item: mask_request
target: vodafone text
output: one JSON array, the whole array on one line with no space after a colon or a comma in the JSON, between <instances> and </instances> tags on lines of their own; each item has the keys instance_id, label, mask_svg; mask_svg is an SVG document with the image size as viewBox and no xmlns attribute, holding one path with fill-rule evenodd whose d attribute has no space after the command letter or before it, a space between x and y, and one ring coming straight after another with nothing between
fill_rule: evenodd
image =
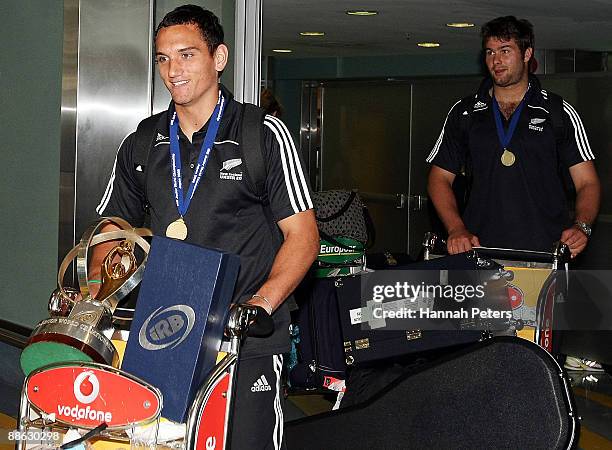
<instances>
[{"instance_id":1,"label":"vodafone text","mask_svg":"<svg viewBox=\"0 0 612 450\"><path fill-rule=\"evenodd\" d=\"M82 407L78 405L72 407L63 405L58 405L58 415L66 417L71 417L75 419L86 419L94 421L110 423L112 420L112 412L106 412L93 409L89 406L85 407Z\"/></svg>"}]
</instances>

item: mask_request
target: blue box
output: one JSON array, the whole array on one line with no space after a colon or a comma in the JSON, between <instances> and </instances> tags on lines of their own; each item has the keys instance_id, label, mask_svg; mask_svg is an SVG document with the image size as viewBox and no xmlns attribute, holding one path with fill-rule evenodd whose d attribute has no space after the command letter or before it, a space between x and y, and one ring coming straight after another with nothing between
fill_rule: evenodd
<instances>
[{"instance_id":1,"label":"blue box","mask_svg":"<svg viewBox=\"0 0 612 450\"><path fill-rule=\"evenodd\" d=\"M215 365L240 264L238 256L220 251L208 249L172 239L157 236L153 238L124 357L121 368L159 388L163 395L163 405L162 416L177 422L184 422L196 392Z\"/></svg>"}]
</instances>

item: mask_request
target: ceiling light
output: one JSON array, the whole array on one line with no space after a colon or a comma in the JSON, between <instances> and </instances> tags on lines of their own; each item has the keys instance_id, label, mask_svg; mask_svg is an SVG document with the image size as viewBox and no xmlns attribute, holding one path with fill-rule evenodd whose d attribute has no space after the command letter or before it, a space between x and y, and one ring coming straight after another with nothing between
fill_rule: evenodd
<instances>
[{"instance_id":1,"label":"ceiling light","mask_svg":"<svg viewBox=\"0 0 612 450\"><path fill-rule=\"evenodd\" d=\"M289 49L273 49L272 52L281 53L290 53L293 51Z\"/></svg>"},{"instance_id":2,"label":"ceiling light","mask_svg":"<svg viewBox=\"0 0 612 450\"><path fill-rule=\"evenodd\" d=\"M303 36L324 36L325 34L324 32L308 31L303 31L305 32L300 32L300 35Z\"/></svg>"},{"instance_id":3,"label":"ceiling light","mask_svg":"<svg viewBox=\"0 0 612 450\"><path fill-rule=\"evenodd\" d=\"M416 44L420 47L428 48L432 48L439 47L440 45L439 43L435 42L423 42Z\"/></svg>"},{"instance_id":4,"label":"ceiling light","mask_svg":"<svg viewBox=\"0 0 612 450\"><path fill-rule=\"evenodd\" d=\"M354 16L373 16L378 14L378 11L370 10L350 10L346 11L346 14Z\"/></svg>"},{"instance_id":5,"label":"ceiling light","mask_svg":"<svg viewBox=\"0 0 612 450\"><path fill-rule=\"evenodd\" d=\"M446 24L447 27L456 28L470 28L475 26L475 24L474 23L464 22L452 22Z\"/></svg>"}]
</instances>

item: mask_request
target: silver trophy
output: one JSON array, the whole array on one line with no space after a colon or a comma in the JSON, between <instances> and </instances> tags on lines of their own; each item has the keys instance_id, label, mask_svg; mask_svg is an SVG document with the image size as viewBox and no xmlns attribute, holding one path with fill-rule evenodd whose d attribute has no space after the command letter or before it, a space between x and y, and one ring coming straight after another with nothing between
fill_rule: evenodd
<instances>
[{"instance_id":1,"label":"silver trophy","mask_svg":"<svg viewBox=\"0 0 612 450\"><path fill-rule=\"evenodd\" d=\"M126 296L142 279L150 246L144 238L153 234L147 228L134 228L125 220L115 217L108 217L100 220L89 227L83 235L79 244L68 253L61 264L58 273L58 287L51 296L49 303L49 312L51 317L40 322L33 331L21 356L21 367L26 375L38 368L51 363L69 361L93 361L119 367L119 354L110 339L114 331L113 316L120 300ZM91 295L93 283L88 277L88 259L94 246L113 241L119 241L103 259L101 271L100 289L95 295ZM63 281L66 271L75 258L79 289L63 287ZM107 232L99 232L108 224L119 226L119 230ZM143 254L139 262L135 252L139 246Z\"/></svg>"}]
</instances>

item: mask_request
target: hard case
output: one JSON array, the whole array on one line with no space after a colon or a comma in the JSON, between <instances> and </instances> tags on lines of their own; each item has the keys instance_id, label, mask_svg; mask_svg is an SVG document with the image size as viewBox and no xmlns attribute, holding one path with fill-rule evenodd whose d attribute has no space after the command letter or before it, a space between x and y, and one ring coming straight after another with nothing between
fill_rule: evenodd
<instances>
[{"instance_id":1,"label":"hard case","mask_svg":"<svg viewBox=\"0 0 612 450\"><path fill-rule=\"evenodd\" d=\"M467 320L448 321L442 324L431 324L425 329L373 329L364 321L355 320L355 315L363 307L361 287L362 276L340 278L336 282L337 293L346 359L348 365L364 363L411 354L476 342L490 336L489 329L493 328L500 329L500 323L490 323ZM463 279L466 273L488 282L488 295L494 296L498 308L509 311L510 309L505 289L505 282L496 276L500 266L491 261L476 260L465 254L461 254L397 267L393 270L418 271L420 278L427 271L426 281L433 282L440 279L441 271L447 271L441 276L449 278L453 283L453 275ZM505 328L505 323L501 323L501 328ZM405 274L410 277L410 271Z\"/></svg>"}]
</instances>

